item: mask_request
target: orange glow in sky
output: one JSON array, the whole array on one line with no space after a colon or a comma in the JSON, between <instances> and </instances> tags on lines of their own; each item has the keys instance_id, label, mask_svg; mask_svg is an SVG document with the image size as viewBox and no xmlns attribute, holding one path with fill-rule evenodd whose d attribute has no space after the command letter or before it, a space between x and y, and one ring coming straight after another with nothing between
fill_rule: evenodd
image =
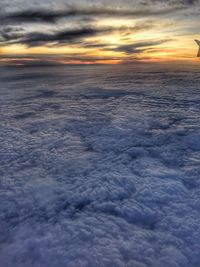
<instances>
[{"instance_id":1,"label":"orange glow in sky","mask_svg":"<svg viewBox=\"0 0 200 267\"><path fill-rule=\"evenodd\" d=\"M45 21L46 17L42 17L41 12L28 17L25 11L19 14L19 10L5 10L11 18L6 20L0 30L0 62L17 62L20 64L27 60L46 60L63 64L115 64L138 61L183 61L181 60L196 61L200 60L196 57L197 47L193 39L199 39L197 23L198 19L196 16L186 17L184 12L195 10L188 6L176 6L170 11L168 6L162 5L157 10L153 10L151 6L143 10L141 9L135 10L133 5L130 4L130 11L128 4L124 10L113 6L113 16L111 12L112 6L108 9L97 6L92 6L92 11L86 9L81 9L79 16L71 21L65 17L62 13L57 21ZM13 19L20 20L19 26ZM168 16L164 14L168 12Z\"/></svg>"}]
</instances>

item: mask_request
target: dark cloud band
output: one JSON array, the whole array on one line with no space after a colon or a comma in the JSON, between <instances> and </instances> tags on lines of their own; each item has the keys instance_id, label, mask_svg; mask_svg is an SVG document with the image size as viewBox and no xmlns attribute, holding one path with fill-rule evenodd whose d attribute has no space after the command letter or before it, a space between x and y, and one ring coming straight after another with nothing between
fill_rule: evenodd
<instances>
[{"instance_id":1,"label":"dark cloud band","mask_svg":"<svg viewBox=\"0 0 200 267\"><path fill-rule=\"evenodd\" d=\"M22 30L17 32L11 27L6 27L0 31L0 44L15 44L17 43L24 44L30 47L33 46L38 46L50 44L54 43L58 44L75 43L79 42L83 39L88 37L92 37L98 35L112 33L116 31L120 32L124 32L128 31L135 32L153 27L153 25L150 26L149 24L142 23L131 27L122 27L118 28L110 27L97 28L93 27L86 27L75 29L68 29L60 31L50 33L36 32L27 33ZM92 48L99 46L99 44L85 44L83 40L82 45L85 47Z\"/></svg>"},{"instance_id":2,"label":"dark cloud band","mask_svg":"<svg viewBox=\"0 0 200 267\"><path fill-rule=\"evenodd\" d=\"M172 6L174 7L157 8L159 9L151 8L139 8L134 10L130 9L114 8L104 8L100 7L86 8L77 8L75 7L70 9L57 11L51 10L29 10L13 12L2 16L2 21L10 23L33 23L37 22L42 23L40 22L56 23L60 19L72 17L91 16L109 16L113 17L117 16L120 17L129 16L133 17L144 16L150 16L163 15L171 13L178 10L183 9L183 6Z\"/></svg>"}]
</instances>

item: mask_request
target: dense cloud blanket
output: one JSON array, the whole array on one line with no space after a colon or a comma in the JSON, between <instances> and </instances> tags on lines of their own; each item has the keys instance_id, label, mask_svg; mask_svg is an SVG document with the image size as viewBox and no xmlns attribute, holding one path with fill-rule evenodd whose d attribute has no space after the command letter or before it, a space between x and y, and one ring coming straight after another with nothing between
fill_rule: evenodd
<instances>
[{"instance_id":1,"label":"dense cloud blanket","mask_svg":"<svg viewBox=\"0 0 200 267\"><path fill-rule=\"evenodd\" d=\"M0 266L5 267L123 267L198 267L200 260L200 179L200 97L199 88L200 78L199 71L170 71L166 68L161 70L142 67L139 65L134 67L128 66L56 67L34 68L36 67L1 68L0 101L0 171L1 175L0 194Z\"/></svg>"}]
</instances>

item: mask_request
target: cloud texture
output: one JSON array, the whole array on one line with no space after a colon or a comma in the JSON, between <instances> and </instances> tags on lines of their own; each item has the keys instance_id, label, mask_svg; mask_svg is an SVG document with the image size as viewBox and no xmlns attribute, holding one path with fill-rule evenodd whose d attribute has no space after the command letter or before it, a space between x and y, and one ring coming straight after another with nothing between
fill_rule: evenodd
<instances>
[{"instance_id":1,"label":"cloud texture","mask_svg":"<svg viewBox=\"0 0 200 267\"><path fill-rule=\"evenodd\" d=\"M147 42L155 43L155 46L150 46L152 52L156 52L159 41L170 39L174 41L176 46L178 36L180 36L180 31L183 36L193 35L198 32L198 12L200 7L199 0L171 0L165 1L159 0L129 1L89 1L78 1L74 2L61 0L56 2L48 0L31 2L24 0L13 0L12 2L5 0L0 2L0 18L1 22L0 31L0 45L1 49L0 53L5 55L14 54L19 54L18 49L21 54L37 54L29 48L38 47L44 51L46 46L51 47L56 45L59 50L59 45L70 45L71 49L83 50L82 56L77 60L81 61L85 56L85 62L92 54L97 59L103 59L105 55L105 50L101 47L106 46L110 52L110 59L127 59L127 48L135 46L134 42L139 43ZM131 57L131 51L133 51L132 59L145 52L142 47L139 49L129 49L129 60ZM20 49L16 47L12 48L13 44L22 45ZM66 49L65 54L73 54ZM84 46L85 43L91 43L87 47ZM58 52L51 52L49 54L58 54ZM141 32L141 37L136 35ZM103 38L110 41L104 42ZM94 41L98 46L93 46ZM7 52L7 47L10 47L9 52ZM169 55L173 52L169 51ZM46 52L38 52L41 54Z\"/></svg>"},{"instance_id":2,"label":"cloud texture","mask_svg":"<svg viewBox=\"0 0 200 267\"><path fill-rule=\"evenodd\" d=\"M11 267L91 267L127 266L132 267L198 267L200 259L199 254L200 227L199 198L200 183L199 179L200 143L199 84L200 78L198 70L170 71L166 68L151 68L139 65L134 66L59 67L39 68L1 68L1 81L0 102L1 106L0 135L1 182L0 205L0 261L2 266Z\"/></svg>"}]
</instances>

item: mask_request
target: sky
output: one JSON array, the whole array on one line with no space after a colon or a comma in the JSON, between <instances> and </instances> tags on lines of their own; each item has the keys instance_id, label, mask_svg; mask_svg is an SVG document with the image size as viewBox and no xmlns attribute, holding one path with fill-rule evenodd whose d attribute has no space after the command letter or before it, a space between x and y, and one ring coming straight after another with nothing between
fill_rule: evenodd
<instances>
[{"instance_id":1,"label":"sky","mask_svg":"<svg viewBox=\"0 0 200 267\"><path fill-rule=\"evenodd\" d=\"M185 61L195 62L199 60L196 56L198 48L193 39L200 39L199 26L200 0L105 0L77 0L73 1L61 0L0 0L0 64L13 64L17 65L30 64L104 64L113 64L137 62L153 62L157 61L161 62L176 61L180 62Z\"/></svg>"}]
</instances>

